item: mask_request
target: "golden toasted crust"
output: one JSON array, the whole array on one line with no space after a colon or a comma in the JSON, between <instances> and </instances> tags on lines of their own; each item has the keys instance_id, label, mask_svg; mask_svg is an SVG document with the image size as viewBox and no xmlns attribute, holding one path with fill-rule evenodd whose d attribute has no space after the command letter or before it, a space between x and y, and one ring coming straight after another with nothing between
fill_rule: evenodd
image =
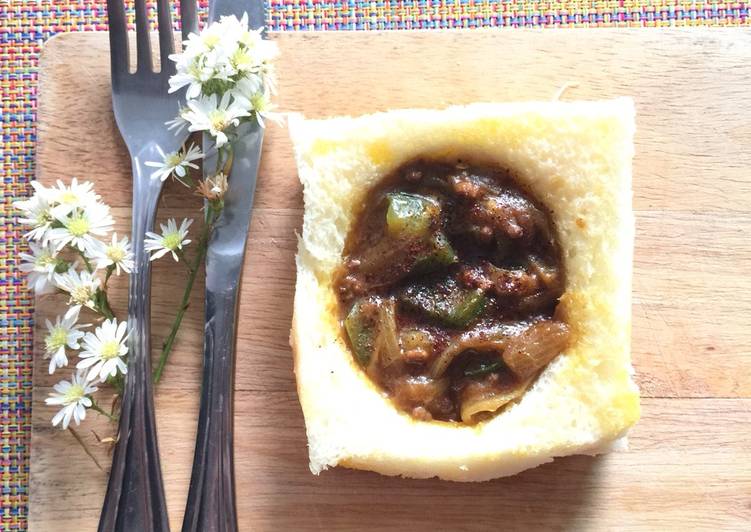
<instances>
[{"instance_id":1,"label":"golden toasted crust","mask_svg":"<svg viewBox=\"0 0 751 532\"><path fill-rule=\"evenodd\" d=\"M630 296L633 241L633 217L631 207L631 160L633 155L634 109L629 98L602 102L482 104L438 110L402 110L360 117L312 121L293 114L289 122L305 203L304 225L297 256L297 280L291 337L298 391L308 434L311 471L315 473L337 464L389 474L420 478L436 476L450 480L475 481L509 475L565 455L599 453L611 447L639 417L638 391L632 380L630 358ZM549 365L520 402L487 422L473 427L435 422L420 422L397 410L357 367L341 338L331 282L351 224L370 187L398 167L418 156L451 162L457 159L509 168L552 212L566 271L566 289L559 309L575 335L571 347Z\"/></svg>"}]
</instances>

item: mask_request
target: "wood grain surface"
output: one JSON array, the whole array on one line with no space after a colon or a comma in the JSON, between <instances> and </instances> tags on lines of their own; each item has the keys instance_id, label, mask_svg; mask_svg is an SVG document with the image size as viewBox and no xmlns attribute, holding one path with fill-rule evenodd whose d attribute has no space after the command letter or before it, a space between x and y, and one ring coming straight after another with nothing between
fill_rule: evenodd
<instances>
[{"instance_id":1,"label":"wood grain surface","mask_svg":"<svg viewBox=\"0 0 751 532\"><path fill-rule=\"evenodd\" d=\"M301 227L301 195L286 129L273 126L268 131L250 234L240 306L235 407L238 507L241 530L571 530L748 530L751 519L751 213L751 101L751 31L738 29L655 30L616 30L405 32L274 34L281 49L278 103L282 109L318 117L410 107L437 107L477 101L548 99L566 82L578 83L564 98L585 99L631 95L636 101L638 117L634 171L634 202L637 215L633 319L633 359L643 396L643 417L631 434L631 451L603 457L568 457L511 478L477 484L406 480L338 468L315 477L308 472L304 425L296 394L288 337L294 288L295 231ZM131 191L128 155L114 125L110 106L107 35L71 34L49 40L41 61L37 162L38 179L46 183L75 176L96 181L97 189L114 208L119 231L127 231ZM30 525L34 531L95 529L107 478L72 439L48 425L53 411L43 402L56 377L49 377L37 346L34 379ZM202 289L199 285L156 400L160 447L172 529L180 527L192 461L201 363ZM183 267L164 259L155 266L152 311L155 346L169 327L185 274ZM195 215L199 202L171 183L162 198L159 217ZM112 432L105 420L93 413L78 430L105 469L110 465L107 451L93 436ZM46 319L60 311L60 296L37 298L37 345ZM118 309L123 310L125 289L123 278L114 288Z\"/></svg>"}]
</instances>

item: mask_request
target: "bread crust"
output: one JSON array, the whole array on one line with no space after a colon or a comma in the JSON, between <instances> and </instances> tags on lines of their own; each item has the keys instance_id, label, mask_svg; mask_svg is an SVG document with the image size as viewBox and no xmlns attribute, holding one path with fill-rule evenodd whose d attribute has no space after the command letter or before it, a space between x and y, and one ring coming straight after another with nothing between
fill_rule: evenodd
<instances>
[{"instance_id":1,"label":"bread crust","mask_svg":"<svg viewBox=\"0 0 751 532\"><path fill-rule=\"evenodd\" d=\"M304 223L297 254L297 277L291 337L298 393L305 418L312 473L337 465L415 478L437 477L457 481L479 481L509 475L570 454L595 454L623 444L623 437L639 416L639 397L630 362L631 279L634 225L631 204L631 160L633 156L634 108L630 98L595 102L539 102L471 105L440 110L400 110L354 118L307 120L299 115L290 116L289 125L305 201ZM398 166L419 157L448 162L463 161L505 167L550 210L561 248L567 283L558 311L573 331L572 346L550 364L519 402L495 417L476 426L417 421L397 409L357 366L342 339L331 282L349 229L369 190Z\"/></svg>"}]
</instances>

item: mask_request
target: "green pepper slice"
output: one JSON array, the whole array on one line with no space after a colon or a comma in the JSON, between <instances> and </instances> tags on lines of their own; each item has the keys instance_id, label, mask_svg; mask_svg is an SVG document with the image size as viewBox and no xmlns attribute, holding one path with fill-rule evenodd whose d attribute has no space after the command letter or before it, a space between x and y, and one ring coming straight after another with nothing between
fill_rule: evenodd
<instances>
[{"instance_id":1,"label":"green pepper slice","mask_svg":"<svg viewBox=\"0 0 751 532\"><path fill-rule=\"evenodd\" d=\"M421 284L408 287L399 295L399 301L406 306L431 318L451 327L463 328L482 314L487 303L487 299L480 290L461 288L454 279L450 278L439 283L428 285Z\"/></svg>"},{"instance_id":2,"label":"green pepper slice","mask_svg":"<svg viewBox=\"0 0 751 532\"><path fill-rule=\"evenodd\" d=\"M387 195L388 206L386 213L386 221L388 233L392 236L398 238L405 238L419 236L427 236L431 226L440 214L440 205L437 200L427 196L400 192Z\"/></svg>"},{"instance_id":3,"label":"green pepper slice","mask_svg":"<svg viewBox=\"0 0 751 532\"><path fill-rule=\"evenodd\" d=\"M437 232L428 238L428 244L426 253L418 258L410 273L428 273L449 265L457 261L457 257L455 252L444 233Z\"/></svg>"},{"instance_id":4,"label":"green pepper slice","mask_svg":"<svg viewBox=\"0 0 751 532\"><path fill-rule=\"evenodd\" d=\"M356 359L361 366L366 367L370 360L374 349L375 339L375 328L372 319L363 313L363 304L367 299L356 301L344 321L344 325L350 340Z\"/></svg>"}]
</instances>

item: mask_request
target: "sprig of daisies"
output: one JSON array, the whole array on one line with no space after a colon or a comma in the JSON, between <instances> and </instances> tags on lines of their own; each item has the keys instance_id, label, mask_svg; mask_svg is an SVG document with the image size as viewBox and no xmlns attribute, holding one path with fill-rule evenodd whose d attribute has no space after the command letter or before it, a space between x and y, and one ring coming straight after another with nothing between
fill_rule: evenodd
<instances>
[{"instance_id":1,"label":"sprig of daisies","mask_svg":"<svg viewBox=\"0 0 751 532\"><path fill-rule=\"evenodd\" d=\"M109 207L95 191L93 183L73 178L68 184L61 179L48 188L34 181L32 197L15 203L20 222L28 227L29 253L21 253L20 270L26 273L29 288L39 294L57 292L66 295L67 309L53 320L47 320L43 356L49 360L49 374L68 368L72 356L78 360L70 365L71 376L58 382L45 402L61 407L51 420L53 425L72 430L71 423L78 425L85 419L87 409L92 409L114 420L118 417L116 400L108 413L96 402L94 395L103 388L113 387L117 396L122 393L127 366L129 328L126 320L118 320L111 307L108 295L108 283L113 275L130 274L134 264L129 237L113 232L114 221ZM176 64L176 73L170 80L170 92L184 90L185 100L174 119L165 124L166 128L206 134L213 141L205 154L196 144L201 139L189 139L177 152L169 153L159 152L162 160L145 162L152 170L151 179L174 179L205 199L202 228L196 239L190 238L189 230L194 220L185 218L179 223L172 218L160 226L160 231L146 233L145 247L152 261L167 256L186 265L188 273L182 299L154 372L154 381L159 382L186 311L197 274L206 254L209 237L222 212L233 160L233 146L243 133L242 125L253 122L264 128L267 119L279 121L270 100L275 90L273 62L278 53L275 43L262 39L262 29L249 29L247 17L222 18L186 40L181 53L169 56ZM203 180L196 177L208 156L216 161ZM186 246L195 247L191 260L186 255Z\"/></svg>"},{"instance_id":2,"label":"sprig of daisies","mask_svg":"<svg viewBox=\"0 0 751 532\"><path fill-rule=\"evenodd\" d=\"M160 380L188 305L195 278L204 259L210 234L222 211L232 165L234 145L241 135L243 124L254 122L264 128L267 119L279 122L279 115L275 113L271 98L275 91L274 60L278 54L276 44L262 38L262 28L253 30L248 27L248 17L226 16L197 33L189 34L181 52L170 56L176 65L176 74L170 78L170 92L185 90L185 101L178 111L176 118L165 125L170 129L205 134L213 141L204 154L191 139L177 152L162 155L162 161L150 161L145 164L155 169L150 176L154 179L175 179L205 199L203 227L197 239L195 259L187 265L188 277L181 304L176 314L171 331L163 343L161 355L154 369L154 382ZM177 261L183 259L183 247L191 241L186 237L190 221L185 219L179 226L175 220L161 226L161 233L148 233L146 245L153 258L170 255ZM204 179L196 181L190 175L199 159L204 159ZM206 172L207 156L215 157L214 171Z\"/></svg>"},{"instance_id":3,"label":"sprig of daisies","mask_svg":"<svg viewBox=\"0 0 751 532\"><path fill-rule=\"evenodd\" d=\"M70 380L64 379L57 384L46 403L60 406L61 410L52 418L53 425L68 429L71 422L77 425L84 419L88 408L99 409L92 395L104 383L119 387L124 366L118 366L114 372L95 374L80 371L88 367L90 337L92 333L85 331L93 325L82 321L114 323L118 332L128 329L126 320L118 322L112 312L106 287L110 276L129 272L134 265L128 237L118 239L116 233L111 233L114 222L110 208L94 190L93 184L87 181L81 182L74 178L68 185L59 179L51 188L36 182L32 184L34 193L29 199L15 202L14 206L19 213L19 221L28 227L25 237L29 245L29 253L21 253L20 270L27 273L27 286L38 294L58 292L67 295L67 309L53 320L45 320L44 358L49 359L48 369L50 374L69 366L69 357L76 353L79 359ZM127 353L127 346L122 341L118 353L121 357ZM82 320L84 311L90 316ZM111 234L110 240L100 240Z\"/></svg>"}]
</instances>

